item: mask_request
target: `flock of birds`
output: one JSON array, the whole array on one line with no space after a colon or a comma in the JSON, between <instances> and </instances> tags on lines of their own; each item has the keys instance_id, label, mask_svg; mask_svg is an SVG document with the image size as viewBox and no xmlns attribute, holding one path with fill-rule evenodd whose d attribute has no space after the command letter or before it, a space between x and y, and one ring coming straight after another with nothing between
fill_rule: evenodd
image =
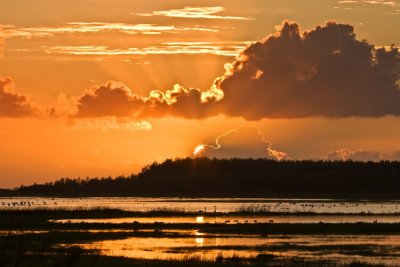
<instances>
[{"instance_id":1,"label":"flock of birds","mask_svg":"<svg viewBox=\"0 0 400 267\"><path fill-rule=\"evenodd\" d=\"M232 222L238 224L241 224L242 222L241 221L237 219L238 220L232 220L233 221L231 222L231 220L225 220L224 223L224 224L228 224L232 223ZM243 223L247 223L251 223L251 220L250 222L247 218L247 220L244 220ZM252 223L258 223L258 220L253 220ZM272 223L274 222L274 220L270 220L267 222Z\"/></svg>"},{"instance_id":2,"label":"flock of birds","mask_svg":"<svg viewBox=\"0 0 400 267\"><path fill-rule=\"evenodd\" d=\"M49 204L45 201L41 201L43 202L36 203L33 201L28 201L22 200L20 201L16 201L6 202L2 201L2 206L5 207L23 207L40 206L45 206ZM50 204L52 204L56 206L58 205L57 202L54 201L54 202Z\"/></svg>"},{"instance_id":3,"label":"flock of birds","mask_svg":"<svg viewBox=\"0 0 400 267\"><path fill-rule=\"evenodd\" d=\"M289 212L293 213L304 212L341 213L365 213L382 212L386 213L395 212L400 208L396 205L373 204L365 202L321 202L311 203L293 202L287 201L289 202L280 202L268 204L260 204L248 205L241 208L240 207L240 211L249 212Z\"/></svg>"}]
</instances>

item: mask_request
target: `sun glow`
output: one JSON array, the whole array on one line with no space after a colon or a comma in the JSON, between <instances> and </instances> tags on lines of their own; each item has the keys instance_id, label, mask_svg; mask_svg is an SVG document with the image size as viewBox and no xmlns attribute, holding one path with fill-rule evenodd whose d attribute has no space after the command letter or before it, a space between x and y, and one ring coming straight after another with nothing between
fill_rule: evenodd
<instances>
[{"instance_id":1,"label":"sun glow","mask_svg":"<svg viewBox=\"0 0 400 267\"><path fill-rule=\"evenodd\" d=\"M195 155L196 155L202 151L205 147L204 145L200 145L196 147L193 153Z\"/></svg>"}]
</instances>

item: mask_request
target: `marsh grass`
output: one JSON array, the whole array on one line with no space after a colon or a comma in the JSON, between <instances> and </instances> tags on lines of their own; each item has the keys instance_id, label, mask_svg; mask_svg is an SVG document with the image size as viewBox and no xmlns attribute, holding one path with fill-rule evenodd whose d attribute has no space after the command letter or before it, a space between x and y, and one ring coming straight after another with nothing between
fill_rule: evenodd
<instances>
[{"instance_id":1,"label":"marsh grass","mask_svg":"<svg viewBox=\"0 0 400 267\"><path fill-rule=\"evenodd\" d=\"M115 218L138 217L169 217L173 216L180 217L202 216L209 217L222 216L226 217L243 216L329 216L400 216L400 212L381 213L363 212L356 213L334 212L322 212L300 211L291 212L279 211L273 211L269 206L253 205L243 205L231 212L217 212L211 211L207 212L199 211L189 211L179 208L168 208L162 207L146 211L133 211L103 207L88 208L80 207L69 208L61 207L46 207L24 208L6 208L0 209L0 216L16 216L46 217L51 217L55 219L60 218L68 219L71 218L83 219L88 218Z\"/></svg>"}]
</instances>

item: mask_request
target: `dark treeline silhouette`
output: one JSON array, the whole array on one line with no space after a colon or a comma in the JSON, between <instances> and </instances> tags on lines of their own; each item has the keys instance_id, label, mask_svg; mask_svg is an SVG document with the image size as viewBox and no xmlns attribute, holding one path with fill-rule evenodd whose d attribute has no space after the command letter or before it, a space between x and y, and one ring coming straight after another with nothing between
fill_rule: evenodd
<instances>
[{"instance_id":1,"label":"dark treeline silhouette","mask_svg":"<svg viewBox=\"0 0 400 267\"><path fill-rule=\"evenodd\" d=\"M154 163L142 169L140 173L126 177L122 176L118 177L76 179L64 178L53 182L28 186L22 186L14 190L0 191L0 194L8 195L65 196L69 197L78 196L175 196L198 197L320 197L343 198L395 198L400 199L400 162L391 162L387 161L377 162L333 161L278 161L263 159L220 159L198 158L188 158L184 159L168 160L161 163Z\"/></svg>"}]
</instances>

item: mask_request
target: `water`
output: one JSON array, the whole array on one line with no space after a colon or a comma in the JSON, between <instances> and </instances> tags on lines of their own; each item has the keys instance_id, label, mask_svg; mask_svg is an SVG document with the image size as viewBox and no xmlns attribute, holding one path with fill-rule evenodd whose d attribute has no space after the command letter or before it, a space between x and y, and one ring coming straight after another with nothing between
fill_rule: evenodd
<instances>
[{"instance_id":1,"label":"water","mask_svg":"<svg viewBox=\"0 0 400 267\"><path fill-rule=\"evenodd\" d=\"M210 198L149 198L127 197L104 197L82 198L52 198L30 197L17 197L15 198L0 198L0 209L41 208L66 208L68 209L81 208L85 209L103 207L120 209L130 211L141 211L170 210L190 212L214 212L254 211L284 212L287 213L306 212L325 213L341 213L346 214L377 213L381 214L400 213L400 200L396 201L375 202L369 201L341 201L325 199L302 200L296 199L240 198L224 198L220 199Z\"/></svg>"},{"instance_id":2,"label":"water","mask_svg":"<svg viewBox=\"0 0 400 267\"><path fill-rule=\"evenodd\" d=\"M277 199L255 198L250 199L232 198L215 199L211 198L196 199L188 198L138 198L132 197L116 198L18 198L0 198L0 209L33 209L38 208L61 209L88 209L101 207L143 212L168 210L190 212L196 212L194 216L161 216L157 217L143 216L123 218L93 219L76 219L54 220L63 223L75 223L86 222L88 228L81 231L98 231L89 227L91 223L150 223L160 222L165 223L198 223L198 230L164 230L156 235L144 236L128 235L124 238L75 244L87 249L96 249L100 254L133 258L152 259L183 260L193 258L204 260L214 260L219 257L235 257L250 258L266 254L281 257L294 257L308 259L322 259L343 262L361 261L400 266L400 235L296 235L220 234L201 233L202 225L208 223L230 224L273 223L355 223L359 222L374 223L400 223L400 201L341 201L325 199ZM271 212L278 212L281 214L270 215L255 214L237 215L222 214L236 211ZM311 212L317 215L295 215L299 212ZM111 230L101 230L105 232L116 231L130 231L115 228ZM0 232L0 235L7 235L11 232ZM69 246L72 244L56 244L60 246ZM150 229L137 231L156 231ZM214 212L218 212L215 217Z\"/></svg>"},{"instance_id":3,"label":"water","mask_svg":"<svg viewBox=\"0 0 400 267\"><path fill-rule=\"evenodd\" d=\"M97 249L104 255L120 256L132 258L181 260L187 258L195 258L205 260L214 260L218 257L228 258L232 256L246 258L255 257L261 254L274 255L280 257L294 257L306 259L322 259L340 262L365 261L363 262L386 264L396 266L400 263L400 236L394 235L377 236L351 235L270 235L266 237L246 235L204 235L194 230L191 237L160 238L150 237L144 238L138 237L119 240L111 240L95 242L88 244L81 244L82 247L89 249Z\"/></svg>"},{"instance_id":4,"label":"water","mask_svg":"<svg viewBox=\"0 0 400 267\"><path fill-rule=\"evenodd\" d=\"M281 215L277 216L250 216L215 216L217 217L196 216L190 217L186 216L182 217L178 216L170 217L128 217L124 218L90 219L68 219L54 220L54 222L65 223L134 223L134 222L151 224L156 223L196 223L200 224L204 223L231 224L246 224L269 223L347 223L400 223L400 216L387 216L383 215L375 216L353 215L329 216L324 215L306 216Z\"/></svg>"}]
</instances>

